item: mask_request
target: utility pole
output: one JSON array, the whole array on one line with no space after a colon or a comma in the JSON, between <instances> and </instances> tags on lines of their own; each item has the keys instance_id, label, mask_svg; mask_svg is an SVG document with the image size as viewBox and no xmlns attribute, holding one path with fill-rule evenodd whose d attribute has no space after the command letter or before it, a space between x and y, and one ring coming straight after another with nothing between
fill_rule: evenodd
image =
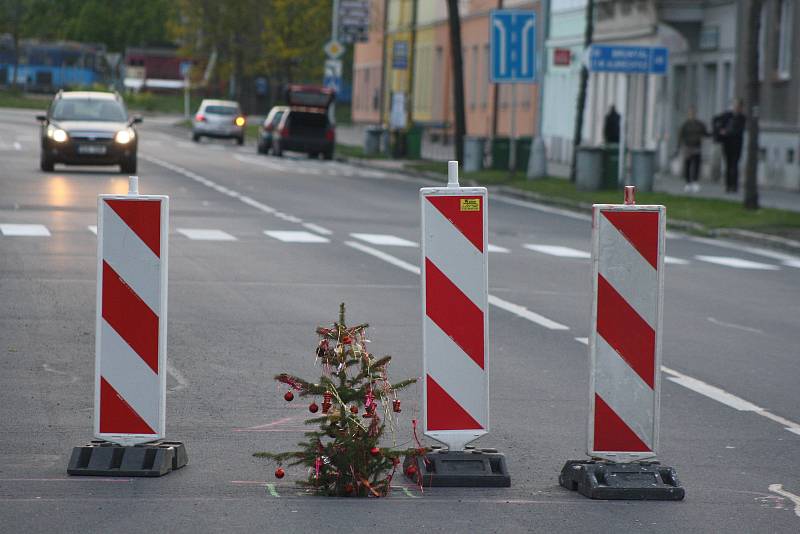
<instances>
[{"instance_id":1,"label":"utility pole","mask_svg":"<svg viewBox=\"0 0 800 534\"><path fill-rule=\"evenodd\" d=\"M414 85L416 54L417 25L418 9L418 4L419 0L411 0L412 4L411 32L409 60L408 67L409 70L407 78L408 82L407 89L407 128L411 127L413 119L414 95Z\"/></svg>"},{"instance_id":2,"label":"utility pole","mask_svg":"<svg viewBox=\"0 0 800 534\"><path fill-rule=\"evenodd\" d=\"M492 123L491 136L492 140L497 137L498 121L499 100L499 96L500 84L493 84L492 109ZM503 8L503 0L497 0L497 8L498 10Z\"/></svg>"},{"instance_id":3,"label":"utility pole","mask_svg":"<svg viewBox=\"0 0 800 534\"><path fill-rule=\"evenodd\" d=\"M466 127L464 103L463 69L462 50L460 26L460 18L458 6L459 0L447 0L449 23L451 56L452 62L454 82L454 104L455 126L456 160L463 163L463 143Z\"/></svg>"},{"instance_id":4,"label":"utility pole","mask_svg":"<svg viewBox=\"0 0 800 534\"><path fill-rule=\"evenodd\" d=\"M580 76L580 82L575 121L575 128L573 138L573 148L570 177L571 182L576 182L576 174L577 152L582 139L583 118L589 74L587 65L582 64ZM594 0L588 0L586 12L586 28L584 40L584 53L588 50L593 41L594 9ZM620 160L619 165L624 164Z\"/></svg>"},{"instance_id":5,"label":"utility pole","mask_svg":"<svg viewBox=\"0 0 800 534\"><path fill-rule=\"evenodd\" d=\"M379 122L382 126L385 124L384 119L385 95L386 89L387 51L387 32L388 22L389 0L384 0L383 5L383 17L382 40L381 76L380 81L379 108Z\"/></svg>"},{"instance_id":6,"label":"utility pole","mask_svg":"<svg viewBox=\"0 0 800 534\"><path fill-rule=\"evenodd\" d=\"M757 175L759 144L759 79L758 72L759 57L758 42L761 29L761 10L762 0L749 0L746 9L747 30L745 68L745 106L747 137L747 157L745 169L744 198L744 209L755 210L759 208L759 203L757 183Z\"/></svg>"},{"instance_id":7,"label":"utility pole","mask_svg":"<svg viewBox=\"0 0 800 534\"><path fill-rule=\"evenodd\" d=\"M526 176L530 179L546 177L547 171L546 149L543 136L543 125L545 78L547 68L548 56L546 48L546 43L549 32L550 0L540 0L540 16L542 20L540 27L542 28L540 50L537 69L538 93L537 123L531 148Z\"/></svg>"}]
</instances>

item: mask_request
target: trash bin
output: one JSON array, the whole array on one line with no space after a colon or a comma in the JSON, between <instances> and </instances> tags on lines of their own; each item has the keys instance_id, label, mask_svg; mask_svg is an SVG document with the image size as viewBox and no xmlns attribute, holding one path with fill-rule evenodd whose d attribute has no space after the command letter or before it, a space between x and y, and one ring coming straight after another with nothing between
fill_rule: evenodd
<instances>
[{"instance_id":1,"label":"trash bin","mask_svg":"<svg viewBox=\"0 0 800 534\"><path fill-rule=\"evenodd\" d=\"M609 144L601 147L602 155L602 168L601 181L599 185L599 189L604 189L613 190L621 187L618 180L619 162L619 145L615 144Z\"/></svg>"},{"instance_id":2,"label":"trash bin","mask_svg":"<svg viewBox=\"0 0 800 534\"><path fill-rule=\"evenodd\" d=\"M604 153L602 147L584 146L579 146L578 149L576 167L576 188L584 190L597 190L601 188L603 177L603 167Z\"/></svg>"},{"instance_id":3,"label":"trash bin","mask_svg":"<svg viewBox=\"0 0 800 534\"><path fill-rule=\"evenodd\" d=\"M408 131L406 135L406 157L410 159L421 159L421 149L423 129L417 125L413 125Z\"/></svg>"},{"instance_id":4,"label":"trash bin","mask_svg":"<svg viewBox=\"0 0 800 534\"><path fill-rule=\"evenodd\" d=\"M492 139L491 153L492 157L491 168L497 170L508 170L509 166L510 146L510 140L506 137L496 137Z\"/></svg>"},{"instance_id":5,"label":"trash bin","mask_svg":"<svg viewBox=\"0 0 800 534\"><path fill-rule=\"evenodd\" d=\"M365 155L377 155L381 150L381 137L383 134L384 129L380 126L370 126L365 129L364 150Z\"/></svg>"},{"instance_id":6,"label":"trash bin","mask_svg":"<svg viewBox=\"0 0 800 534\"><path fill-rule=\"evenodd\" d=\"M401 159L406 157L406 132L401 130L395 130L390 133L391 155L393 159Z\"/></svg>"},{"instance_id":7,"label":"trash bin","mask_svg":"<svg viewBox=\"0 0 800 534\"><path fill-rule=\"evenodd\" d=\"M653 187L655 168L655 150L637 149L639 150L631 150L631 178L632 184L636 187L638 191L649 192L653 191Z\"/></svg>"},{"instance_id":8,"label":"trash bin","mask_svg":"<svg viewBox=\"0 0 800 534\"><path fill-rule=\"evenodd\" d=\"M481 170L483 166L484 149L486 139L481 137L465 136L464 141L464 157L463 168L464 172L468 172Z\"/></svg>"},{"instance_id":9,"label":"trash bin","mask_svg":"<svg viewBox=\"0 0 800 534\"><path fill-rule=\"evenodd\" d=\"M530 155L532 139L531 137L521 137L516 140L516 170L519 171L527 172L528 164Z\"/></svg>"}]
</instances>

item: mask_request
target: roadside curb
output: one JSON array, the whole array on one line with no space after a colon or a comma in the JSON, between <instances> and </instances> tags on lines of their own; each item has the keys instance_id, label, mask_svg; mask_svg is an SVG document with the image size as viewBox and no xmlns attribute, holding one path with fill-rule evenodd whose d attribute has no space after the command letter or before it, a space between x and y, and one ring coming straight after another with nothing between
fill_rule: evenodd
<instances>
[{"instance_id":1,"label":"roadside curb","mask_svg":"<svg viewBox=\"0 0 800 534\"><path fill-rule=\"evenodd\" d=\"M796 253L800 253L800 241L742 229L732 228L710 229L699 223L676 219L667 219L667 227L694 234L715 238L728 238L772 248L777 248ZM518 189L508 186L489 186L487 189L507 196L554 206L582 213L591 214L592 204L555 197L551 197L537 193ZM361 167L391 172L399 172L422 179L440 182L445 175L429 171L420 172L407 169L391 169L384 166L374 164L368 159L359 158L337 157L337 160ZM476 186L481 185L473 180L466 180L467 185Z\"/></svg>"}]
</instances>

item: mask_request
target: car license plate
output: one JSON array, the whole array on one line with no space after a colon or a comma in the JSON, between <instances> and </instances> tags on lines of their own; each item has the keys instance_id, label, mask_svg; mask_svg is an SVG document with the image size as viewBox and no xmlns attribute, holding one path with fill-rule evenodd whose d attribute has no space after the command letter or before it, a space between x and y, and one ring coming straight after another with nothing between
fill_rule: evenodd
<instances>
[{"instance_id":1,"label":"car license plate","mask_svg":"<svg viewBox=\"0 0 800 534\"><path fill-rule=\"evenodd\" d=\"M78 145L78 153L83 154L102 155L106 154L106 147L102 145Z\"/></svg>"}]
</instances>

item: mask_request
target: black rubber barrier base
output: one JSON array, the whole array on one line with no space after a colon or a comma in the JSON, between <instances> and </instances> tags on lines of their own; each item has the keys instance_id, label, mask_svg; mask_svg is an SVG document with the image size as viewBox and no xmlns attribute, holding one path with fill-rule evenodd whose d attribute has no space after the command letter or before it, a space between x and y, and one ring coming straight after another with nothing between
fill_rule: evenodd
<instances>
[{"instance_id":1,"label":"black rubber barrier base","mask_svg":"<svg viewBox=\"0 0 800 534\"><path fill-rule=\"evenodd\" d=\"M422 485L426 487L510 487L511 483L504 456L495 449L473 449L468 447L466 451L450 451L442 449L435 449L423 457L406 457L404 464L404 473L413 483L418 484L421 476ZM411 465L416 466L416 472L410 475L408 469Z\"/></svg>"},{"instance_id":2,"label":"black rubber barrier base","mask_svg":"<svg viewBox=\"0 0 800 534\"><path fill-rule=\"evenodd\" d=\"M683 500L686 491L680 484L674 468L662 465L658 462L640 462L618 463L596 460L569 460L564 466L559 477L560 485L570 490L577 491L588 498L606 500Z\"/></svg>"},{"instance_id":3,"label":"black rubber barrier base","mask_svg":"<svg viewBox=\"0 0 800 534\"><path fill-rule=\"evenodd\" d=\"M188 456L183 442L163 441L158 441L130 446L124 446L104 441L93 441L86 445L74 448L67 469L68 475L136 477L159 477L185 466L188 462Z\"/></svg>"}]
</instances>

